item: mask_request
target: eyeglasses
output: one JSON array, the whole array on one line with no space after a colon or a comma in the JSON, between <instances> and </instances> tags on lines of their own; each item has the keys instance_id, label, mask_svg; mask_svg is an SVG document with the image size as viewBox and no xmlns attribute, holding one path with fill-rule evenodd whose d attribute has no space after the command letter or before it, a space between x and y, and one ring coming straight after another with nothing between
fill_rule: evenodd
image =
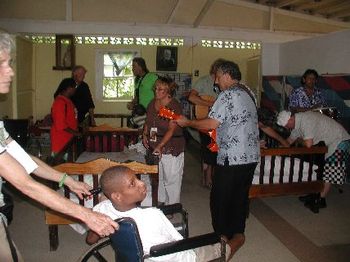
<instances>
[{"instance_id":1,"label":"eyeglasses","mask_svg":"<svg viewBox=\"0 0 350 262\"><path fill-rule=\"evenodd\" d=\"M219 84L214 84L213 87L213 91L217 94L219 94L221 91L218 85Z\"/></svg>"},{"instance_id":2,"label":"eyeglasses","mask_svg":"<svg viewBox=\"0 0 350 262\"><path fill-rule=\"evenodd\" d=\"M155 91L163 91L167 89L165 88L161 88L157 87L159 88L156 87L152 89Z\"/></svg>"}]
</instances>

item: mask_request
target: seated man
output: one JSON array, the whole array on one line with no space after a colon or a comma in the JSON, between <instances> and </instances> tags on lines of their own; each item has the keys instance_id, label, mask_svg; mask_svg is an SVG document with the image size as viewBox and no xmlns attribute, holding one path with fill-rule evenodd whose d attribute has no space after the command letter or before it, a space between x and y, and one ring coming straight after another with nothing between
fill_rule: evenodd
<instances>
[{"instance_id":1,"label":"seated man","mask_svg":"<svg viewBox=\"0 0 350 262\"><path fill-rule=\"evenodd\" d=\"M151 247L155 245L180 240L182 237L162 212L156 208L143 208L137 207L137 203L141 202L146 197L146 188L144 183L136 177L134 171L126 167L119 166L109 168L103 172L100 181L103 193L107 196L108 200L101 202L93 208L95 211L103 213L110 216L113 220L123 217L130 217L134 219L138 227L141 240L143 246L144 254L149 254ZM197 261L196 254L193 250L189 250L163 256L156 258L152 258L152 261ZM94 244L99 240L99 236L92 231L89 231L86 240L88 244ZM217 252L215 255L220 254L216 244L213 249L216 248ZM210 254L215 253L212 249ZM203 254L206 260L207 255ZM202 249L198 248L196 251Z\"/></svg>"}]
</instances>

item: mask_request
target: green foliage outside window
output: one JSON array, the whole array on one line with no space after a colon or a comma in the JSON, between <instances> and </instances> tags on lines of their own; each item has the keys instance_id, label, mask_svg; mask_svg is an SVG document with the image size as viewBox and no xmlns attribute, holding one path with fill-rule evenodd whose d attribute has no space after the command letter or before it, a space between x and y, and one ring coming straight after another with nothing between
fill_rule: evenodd
<instances>
[{"instance_id":1,"label":"green foliage outside window","mask_svg":"<svg viewBox=\"0 0 350 262\"><path fill-rule=\"evenodd\" d=\"M134 91L134 77L132 71L132 60L136 54L135 52L109 52L104 54L104 61L103 84L103 100L129 100L133 99Z\"/></svg>"},{"instance_id":2,"label":"green foliage outside window","mask_svg":"<svg viewBox=\"0 0 350 262\"><path fill-rule=\"evenodd\" d=\"M133 77L121 77L114 77L116 78L110 77L104 77L103 82L103 98L109 100L116 100L114 99L123 100L130 100L132 99L134 94L134 90Z\"/></svg>"}]
</instances>

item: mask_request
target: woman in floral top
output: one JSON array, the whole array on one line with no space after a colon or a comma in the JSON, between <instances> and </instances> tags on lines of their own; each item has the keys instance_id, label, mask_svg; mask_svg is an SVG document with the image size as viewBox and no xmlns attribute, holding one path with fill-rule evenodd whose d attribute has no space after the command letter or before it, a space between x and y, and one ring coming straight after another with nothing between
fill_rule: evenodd
<instances>
[{"instance_id":1,"label":"woman in floral top","mask_svg":"<svg viewBox=\"0 0 350 262\"><path fill-rule=\"evenodd\" d=\"M197 120L188 120L185 116L176 121L181 126L188 126L199 129L217 129L217 143L219 148L215 172L210 199L210 204L212 219L212 224L215 232L221 235L227 242L231 249L229 261L245 241L245 227L246 213L248 209L248 195L255 169L260 157L259 144L258 118L255 102L253 97L244 85L240 84L241 74L239 70L238 65L230 61L224 61L217 68L215 83L219 85L221 91L210 112L207 119Z\"/></svg>"},{"instance_id":2,"label":"woman in floral top","mask_svg":"<svg viewBox=\"0 0 350 262\"><path fill-rule=\"evenodd\" d=\"M303 86L293 90L289 98L289 107L290 111L294 113L298 112L302 112L317 108L325 107L326 103L324 98L320 90L315 86L318 76L318 72L313 69L307 69L303 75L301 82Z\"/></svg>"}]
</instances>

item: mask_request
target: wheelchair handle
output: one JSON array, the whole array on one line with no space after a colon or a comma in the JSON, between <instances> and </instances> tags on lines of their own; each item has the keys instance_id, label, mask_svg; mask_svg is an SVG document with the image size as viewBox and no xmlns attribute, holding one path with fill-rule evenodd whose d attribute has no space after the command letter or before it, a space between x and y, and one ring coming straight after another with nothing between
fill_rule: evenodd
<instances>
[{"instance_id":1,"label":"wheelchair handle","mask_svg":"<svg viewBox=\"0 0 350 262\"><path fill-rule=\"evenodd\" d=\"M96 187L98 188L95 188L88 191L92 194L88 196L86 195L83 197L86 199L95 195L97 195L102 192L102 188L100 187Z\"/></svg>"}]
</instances>

